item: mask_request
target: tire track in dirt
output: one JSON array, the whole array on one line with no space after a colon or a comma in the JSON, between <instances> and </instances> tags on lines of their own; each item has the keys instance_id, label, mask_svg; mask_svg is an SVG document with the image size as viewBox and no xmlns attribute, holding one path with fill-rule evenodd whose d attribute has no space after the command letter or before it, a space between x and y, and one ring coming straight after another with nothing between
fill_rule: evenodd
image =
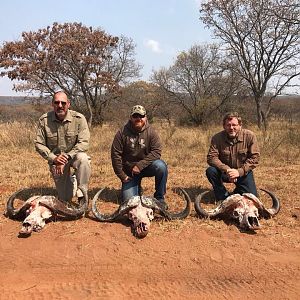
<instances>
[{"instance_id":1,"label":"tire track in dirt","mask_svg":"<svg viewBox=\"0 0 300 300\"><path fill-rule=\"evenodd\" d=\"M154 223L150 234L143 240L136 239L131 235L130 228L125 224L103 224L84 220L72 222L60 222L48 224L44 231L27 239L17 239L15 233L19 227L17 223L11 223L8 231L6 226L2 230L6 233L0 241L0 249L3 260L0 260L0 299L26 300L79 299L199 299L241 299L241 294L243 299L297 299L300 294L299 284L300 264L300 255L294 246L295 242L289 244L289 239L265 233L254 236L240 234L235 228L219 225L222 231L199 228L198 221L190 222ZM286 248L282 248L283 241Z\"/></svg>"},{"instance_id":2,"label":"tire track in dirt","mask_svg":"<svg viewBox=\"0 0 300 300\"><path fill-rule=\"evenodd\" d=\"M146 279L140 281L130 280L126 279L126 282L114 281L104 281L80 282L74 283L69 282L55 283L50 286L47 284L37 284L29 286L19 286L15 289L8 289L2 286L0 288L0 299L30 299L34 300L71 299L99 299L99 297L109 299L177 299L181 298L192 299L227 299L239 299L242 294L244 299L262 299L269 298L276 299L296 299L299 295L299 288L294 280L288 281L275 279L266 281L263 289L261 289L261 281L256 280L252 281L248 279L226 279L222 278L197 280L186 278L186 280L167 278L160 279L158 278L157 282L149 281ZM287 298L285 292L287 288L290 292Z\"/></svg>"}]
</instances>

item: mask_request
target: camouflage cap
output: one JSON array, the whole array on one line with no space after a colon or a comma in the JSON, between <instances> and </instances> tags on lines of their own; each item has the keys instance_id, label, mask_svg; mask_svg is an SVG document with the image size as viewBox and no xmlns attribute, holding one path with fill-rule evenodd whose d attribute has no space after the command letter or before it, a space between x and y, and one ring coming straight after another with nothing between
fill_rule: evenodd
<instances>
[{"instance_id":1,"label":"camouflage cap","mask_svg":"<svg viewBox=\"0 0 300 300\"><path fill-rule=\"evenodd\" d=\"M134 114L146 115L146 111L144 107L140 105L136 105L132 107L130 115L132 116Z\"/></svg>"}]
</instances>

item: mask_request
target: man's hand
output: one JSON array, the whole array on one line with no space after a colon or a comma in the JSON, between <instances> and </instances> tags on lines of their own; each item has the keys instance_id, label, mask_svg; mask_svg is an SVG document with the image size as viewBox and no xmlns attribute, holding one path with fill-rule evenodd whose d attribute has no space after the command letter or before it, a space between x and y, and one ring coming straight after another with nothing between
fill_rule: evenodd
<instances>
[{"instance_id":1,"label":"man's hand","mask_svg":"<svg viewBox=\"0 0 300 300\"><path fill-rule=\"evenodd\" d=\"M54 162L52 173L53 171L53 175L58 176L62 175L64 170L65 165L68 163L68 155L66 154L60 154L56 156L57 157L53 160L53 164Z\"/></svg>"},{"instance_id":2,"label":"man's hand","mask_svg":"<svg viewBox=\"0 0 300 300\"><path fill-rule=\"evenodd\" d=\"M136 175L141 173L139 172L141 172L139 168L135 165L132 169L132 175Z\"/></svg>"},{"instance_id":3,"label":"man's hand","mask_svg":"<svg viewBox=\"0 0 300 300\"><path fill-rule=\"evenodd\" d=\"M55 165L65 165L68 161L68 155L66 154L60 154L58 155L57 155L55 159L53 161Z\"/></svg>"},{"instance_id":4,"label":"man's hand","mask_svg":"<svg viewBox=\"0 0 300 300\"><path fill-rule=\"evenodd\" d=\"M59 164L61 165L53 165L53 175L58 176L62 175L64 170L65 165L63 164Z\"/></svg>"},{"instance_id":5,"label":"man's hand","mask_svg":"<svg viewBox=\"0 0 300 300\"><path fill-rule=\"evenodd\" d=\"M239 173L237 169L228 169L227 168L226 173L229 179L229 181L233 183L236 182L238 177L239 177Z\"/></svg>"},{"instance_id":6,"label":"man's hand","mask_svg":"<svg viewBox=\"0 0 300 300\"><path fill-rule=\"evenodd\" d=\"M128 176L126 176L126 178L121 182L125 183L130 182L128 181L132 180L132 178Z\"/></svg>"}]
</instances>

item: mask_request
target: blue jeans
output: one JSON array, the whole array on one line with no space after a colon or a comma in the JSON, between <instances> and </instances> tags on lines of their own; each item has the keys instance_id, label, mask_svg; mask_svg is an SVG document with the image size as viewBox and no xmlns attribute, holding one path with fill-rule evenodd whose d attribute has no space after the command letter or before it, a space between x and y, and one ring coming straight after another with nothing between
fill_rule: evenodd
<instances>
[{"instance_id":1,"label":"blue jeans","mask_svg":"<svg viewBox=\"0 0 300 300\"><path fill-rule=\"evenodd\" d=\"M222 200L226 199L229 195L229 193L226 189L223 183L224 182L229 182L227 176L218 169L214 167L210 166L211 167L208 167L206 171L206 175L213 188L216 200ZM240 194L247 193L251 193L258 197L258 195L254 179L253 172L249 171L246 175L238 177L236 182L234 183L236 187L235 188L233 192L233 193Z\"/></svg>"},{"instance_id":2,"label":"blue jeans","mask_svg":"<svg viewBox=\"0 0 300 300\"><path fill-rule=\"evenodd\" d=\"M159 160L159 159L154 161L147 167L142 170L140 174L134 175L130 181L122 184L122 201L124 201L140 194L141 181L143 177L150 177L155 176L155 190L154 197L160 201L164 201L164 196L166 192L166 186L168 174L168 169L166 164L163 160Z\"/></svg>"}]
</instances>

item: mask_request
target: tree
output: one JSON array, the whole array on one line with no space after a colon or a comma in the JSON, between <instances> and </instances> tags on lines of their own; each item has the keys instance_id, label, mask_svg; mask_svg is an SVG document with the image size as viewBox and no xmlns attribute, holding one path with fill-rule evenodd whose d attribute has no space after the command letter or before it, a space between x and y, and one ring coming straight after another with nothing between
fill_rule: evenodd
<instances>
[{"instance_id":1,"label":"tree","mask_svg":"<svg viewBox=\"0 0 300 300\"><path fill-rule=\"evenodd\" d=\"M153 73L152 81L158 85L162 92L166 94L170 101L181 106L187 114L191 123L200 125L207 121L215 111L218 111L224 103L230 99L233 95L237 93L241 85L241 81L230 71L231 68L224 59L222 59L221 51L218 46L214 44L208 45L196 45L191 47L187 52L183 51L178 55L174 65L169 68L163 68Z\"/></svg>"},{"instance_id":2,"label":"tree","mask_svg":"<svg viewBox=\"0 0 300 300\"><path fill-rule=\"evenodd\" d=\"M127 106L131 107L137 104L141 104L146 108L148 120L152 121L155 116L165 116L160 112L167 113L167 107L162 108L163 104L160 97L158 90L158 86L152 83L144 81L136 81L127 86L122 89L122 97L123 101Z\"/></svg>"},{"instance_id":3,"label":"tree","mask_svg":"<svg viewBox=\"0 0 300 300\"><path fill-rule=\"evenodd\" d=\"M3 70L0 75L7 76L12 80L22 81L13 88L18 91L27 91L45 96L53 94L56 90L61 89L65 91L72 101L72 106L87 112L89 125L93 123L102 124L103 120L103 113L109 102L116 95L119 85L139 75L140 65L135 62L134 55L135 46L132 40L123 36L119 38L109 35L102 30L84 26L80 23L66 23L62 24L54 23L53 25L35 32L23 32L21 41L7 42L0 49L0 66Z\"/></svg>"},{"instance_id":4,"label":"tree","mask_svg":"<svg viewBox=\"0 0 300 300\"><path fill-rule=\"evenodd\" d=\"M202 20L209 27L214 29L214 33L221 41L238 63L238 67L234 71L245 80L248 84L256 104L257 118L258 127L267 129L269 115L273 101L286 88L292 85L293 79L299 76L299 49L300 23L287 21L285 20L299 20L300 14L300 9L296 0L290 0L281 5L278 0L210 0L203 2L200 11ZM266 97L268 93L270 96Z\"/></svg>"},{"instance_id":5,"label":"tree","mask_svg":"<svg viewBox=\"0 0 300 300\"><path fill-rule=\"evenodd\" d=\"M276 0L276 4L272 13L278 17L279 19L283 19L286 22L295 23L293 24L298 24L300 23L299 14L300 3L298 3L298 1L282 0ZM280 15L280 11L283 9L280 9L281 8L287 8L292 13L284 16ZM278 12L278 7L279 9L279 11Z\"/></svg>"}]
</instances>

